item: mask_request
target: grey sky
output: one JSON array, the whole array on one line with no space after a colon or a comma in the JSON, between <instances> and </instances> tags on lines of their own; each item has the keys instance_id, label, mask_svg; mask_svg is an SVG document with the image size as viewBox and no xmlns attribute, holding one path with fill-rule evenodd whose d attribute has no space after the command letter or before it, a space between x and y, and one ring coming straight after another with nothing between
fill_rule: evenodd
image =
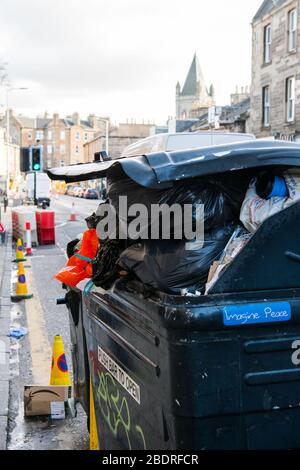
<instances>
[{"instance_id":1,"label":"grey sky","mask_svg":"<svg viewBox=\"0 0 300 470\"><path fill-rule=\"evenodd\" d=\"M28 86L28 91L11 92L8 102L20 112L32 114L46 110L50 112L71 113L77 110L84 115L92 112L102 115L110 115L115 122L133 118L151 120L162 123L175 112L175 87L177 80L183 83L194 53L197 52L208 87L212 81L215 85L218 104L227 104L236 84L243 85L250 84L251 56L251 20L263 0L183 0L1 0L0 31L0 56L7 62L10 79L15 85Z\"/></svg>"}]
</instances>

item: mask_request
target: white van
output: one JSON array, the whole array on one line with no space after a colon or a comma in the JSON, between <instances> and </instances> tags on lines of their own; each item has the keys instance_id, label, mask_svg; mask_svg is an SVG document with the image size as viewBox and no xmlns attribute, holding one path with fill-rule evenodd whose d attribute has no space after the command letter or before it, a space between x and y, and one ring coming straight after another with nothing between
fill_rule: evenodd
<instances>
[{"instance_id":1,"label":"white van","mask_svg":"<svg viewBox=\"0 0 300 470\"><path fill-rule=\"evenodd\" d=\"M36 172L36 195L37 203L40 204L45 203L49 208L50 206L51 182L49 178L46 173ZM25 178L25 184L27 200L34 200L34 189L35 181L34 172L27 174Z\"/></svg>"},{"instance_id":2,"label":"white van","mask_svg":"<svg viewBox=\"0 0 300 470\"><path fill-rule=\"evenodd\" d=\"M255 140L254 134L218 132L208 132L189 133L174 133L176 134L169 133L154 135L138 141L125 148L120 157L129 157L147 154L150 153L162 151L172 151L197 148L214 145L225 144Z\"/></svg>"}]
</instances>

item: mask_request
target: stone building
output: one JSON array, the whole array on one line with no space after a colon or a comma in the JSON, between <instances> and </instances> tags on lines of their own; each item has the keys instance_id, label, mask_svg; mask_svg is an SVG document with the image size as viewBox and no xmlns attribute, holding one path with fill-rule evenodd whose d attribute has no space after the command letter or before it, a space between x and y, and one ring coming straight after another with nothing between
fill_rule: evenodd
<instances>
[{"instance_id":1,"label":"stone building","mask_svg":"<svg viewBox=\"0 0 300 470\"><path fill-rule=\"evenodd\" d=\"M299 0L264 0L261 6L252 21L253 36L252 41L252 76L250 130L258 137L270 137L294 141L300 140L300 60L299 52L300 44L300 25Z\"/></svg>"},{"instance_id":2,"label":"stone building","mask_svg":"<svg viewBox=\"0 0 300 470\"><path fill-rule=\"evenodd\" d=\"M102 132L105 127L105 121L109 118L102 118L90 114L86 120L80 119L79 113L74 113L72 116L60 117L58 113L54 113L51 117L46 113L43 117L32 118L23 116L17 116L9 109L9 120L10 138L11 142L22 147L28 147L34 145L41 145L43 152L44 168L55 166L59 166L78 163L82 162L84 158L84 144L92 140L97 133ZM4 116L0 122L0 126L6 127L6 116Z\"/></svg>"},{"instance_id":3,"label":"stone building","mask_svg":"<svg viewBox=\"0 0 300 470\"><path fill-rule=\"evenodd\" d=\"M8 177L10 181L10 186L20 175L20 147L13 143L7 142L6 133L5 129L0 127L0 189L5 190L7 189L7 183Z\"/></svg>"},{"instance_id":4,"label":"stone building","mask_svg":"<svg viewBox=\"0 0 300 470\"><path fill-rule=\"evenodd\" d=\"M238 102L234 102L237 100L233 100L233 104L216 108L217 114L217 127L209 123L208 113L203 115L195 122L184 130L191 132L215 130L238 133L249 133L250 102L250 96Z\"/></svg>"},{"instance_id":5,"label":"stone building","mask_svg":"<svg viewBox=\"0 0 300 470\"><path fill-rule=\"evenodd\" d=\"M109 154L112 159L119 158L123 150L129 145L139 140L155 134L155 124L135 123L121 123L117 126L111 127L109 130L109 138L108 142L109 146ZM93 140L84 144L84 161L89 162L94 160L94 153L105 150L106 146L106 137L105 132L101 131Z\"/></svg>"},{"instance_id":6,"label":"stone building","mask_svg":"<svg viewBox=\"0 0 300 470\"><path fill-rule=\"evenodd\" d=\"M250 98L250 91L248 86L244 87L243 86L239 88L237 85L235 93L232 93L230 96L230 102L231 106L233 106L237 105L242 102Z\"/></svg>"},{"instance_id":7,"label":"stone building","mask_svg":"<svg viewBox=\"0 0 300 470\"><path fill-rule=\"evenodd\" d=\"M202 71L196 54L195 54L183 87L182 90L179 81L176 86L176 118L184 120L189 119L197 118L206 112L209 108L215 104L214 95L214 88L212 84L209 90L207 89Z\"/></svg>"}]
</instances>

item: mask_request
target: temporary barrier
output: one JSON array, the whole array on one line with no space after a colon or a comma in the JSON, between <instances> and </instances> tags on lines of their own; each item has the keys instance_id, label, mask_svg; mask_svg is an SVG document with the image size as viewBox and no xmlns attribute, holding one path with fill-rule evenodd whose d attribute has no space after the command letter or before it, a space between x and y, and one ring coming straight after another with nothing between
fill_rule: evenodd
<instances>
[{"instance_id":1,"label":"temporary barrier","mask_svg":"<svg viewBox=\"0 0 300 470\"><path fill-rule=\"evenodd\" d=\"M35 211L35 207L31 206L19 206L12 208L12 223L13 235L14 241L21 237L24 241L26 238L26 223L30 223L31 234L31 238L32 246L37 246L38 242L37 233L36 216Z\"/></svg>"},{"instance_id":2,"label":"temporary barrier","mask_svg":"<svg viewBox=\"0 0 300 470\"><path fill-rule=\"evenodd\" d=\"M69 218L70 219L68 220L73 222L77 220L76 216L75 205L73 201L70 214Z\"/></svg>"},{"instance_id":3,"label":"temporary barrier","mask_svg":"<svg viewBox=\"0 0 300 470\"><path fill-rule=\"evenodd\" d=\"M32 255L32 251L31 234L31 229L30 222L26 222L26 254L27 256L31 256Z\"/></svg>"},{"instance_id":4,"label":"temporary barrier","mask_svg":"<svg viewBox=\"0 0 300 470\"><path fill-rule=\"evenodd\" d=\"M39 244L42 245L51 244L55 244L55 212L48 210L37 210L36 213L37 232Z\"/></svg>"}]
</instances>

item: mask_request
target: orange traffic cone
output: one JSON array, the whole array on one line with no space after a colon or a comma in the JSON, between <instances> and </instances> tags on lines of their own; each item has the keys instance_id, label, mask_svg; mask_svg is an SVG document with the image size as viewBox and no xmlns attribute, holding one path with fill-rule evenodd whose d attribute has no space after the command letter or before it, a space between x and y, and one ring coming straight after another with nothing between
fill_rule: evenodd
<instances>
[{"instance_id":1,"label":"orange traffic cone","mask_svg":"<svg viewBox=\"0 0 300 470\"><path fill-rule=\"evenodd\" d=\"M27 288L25 272L24 268L24 264L20 261L18 268L18 275L15 295L12 295L11 298L12 301L16 301L20 300L29 299L33 297L33 295L28 293L28 289Z\"/></svg>"},{"instance_id":2,"label":"orange traffic cone","mask_svg":"<svg viewBox=\"0 0 300 470\"><path fill-rule=\"evenodd\" d=\"M26 261L26 259L24 257L24 250L22 242L23 241L19 238L17 241L16 250L16 257L14 261L14 262L18 262L17 263Z\"/></svg>"},{"instance_id":3,"label":"orange traffic cone","mask_svg":"<svg viewBox=\"0 0 300 470\"><path fill-rule=\"evenodd\" d=\"M69 221L74 221L78 220L76 218L75 205L73 201L71 211L69 219Z\"/></svg>"},{"instance_id":4,"label":"orange traffic cone","mask_svg":"<svg viewBox=\"0 0 300 470\"><path fill-rule=\"evenodd\" d=\"M66 386L70 386L71 384L70 375L67 364L62 337L60 335L56 335L54 338L53 346L52 363L50 379L50 385L57 386L57 385Z\"/></svg>"}]
</instances>

